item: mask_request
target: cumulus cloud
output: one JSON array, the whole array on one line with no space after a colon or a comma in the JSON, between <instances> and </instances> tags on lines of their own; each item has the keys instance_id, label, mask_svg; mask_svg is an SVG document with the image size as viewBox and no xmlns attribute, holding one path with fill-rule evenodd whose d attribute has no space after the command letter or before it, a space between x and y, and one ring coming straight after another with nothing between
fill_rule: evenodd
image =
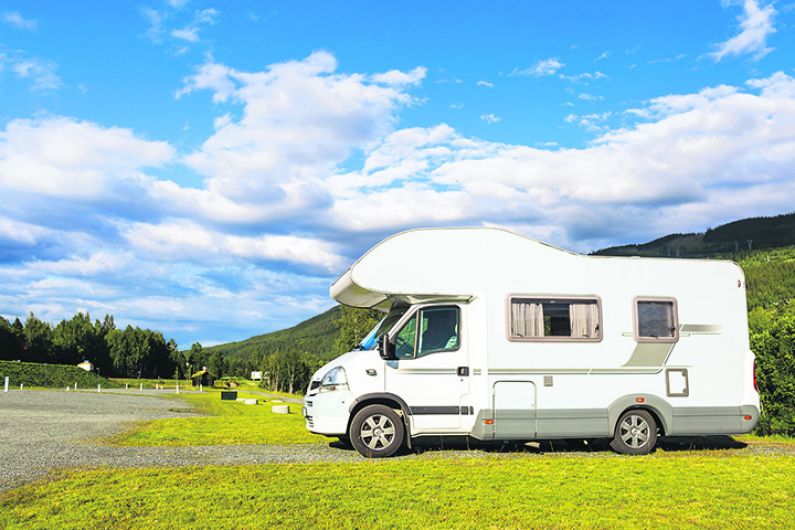
<instances>
[{"instance_id":1,"label":"cumulus cloud","mask_svg":"<svg viewBox=\"0 0 795 530\"><path fill-rule=\"evenodd\" d=\"M501 121L500 117L492 113L485 113L487 114L482 114L480 117L481 121L483 121L488 124L495 124Z\"/></svg>"},{"instance_id":2,"label":"cumulus cloud","mask_svg":"<svg viewBox=\"0 0 795 530\"><path fill-rule=\"evenodd\" d=\"M535 63L530 67L521 69L516 68L508 75L517 76L529 76L538 77L555 75L555 74L566 65L557 58L556 57L540 60Z\"/></svg>"},{"instance_id":3,"label":"cumulus cloud","mask_svg":"<svg viewBox=\"0 0 795 530\"><path fill-rule=\"evenodd\" d=\"M8 24L18 29L25 30L35 30L37 26L37 21L33 19L28 19L23 16L17 11L11 11L3 13L2 18Z\"/></svg>"},{"instance_id":4,"label":"cumulus cloud","mask_svg":"<svg viewBox=\"0 0 795 530\"><path fill-rule=\"evenodd\" d=\"M777 12L772 2L762 6L758 0L744 0L743 5L743 13L739 18L741 32L728 40L717 45L715 50L711 55L716 62L720 61L727 56L751 55L753 59L759 59L768 54L771 50L767 45L767 38L775 32L774 21Z\"/></svg>"},{"instance_id":5,"label":"cumulus cloud","mask_svg":"<svg viewBox=\"0 0 795 530\"><path fill-rule=\"evenodd\" d=\"M303 201L313 197L325 200L313 185L332 172L356 150L366 148L392 129L396 122L395 111L415 101L403 88L424 76L424 69L416 69L406 74L394 71L374 76L336 74L337 61L330 53L320 51L302 60L271 65L267 71L251 73L239 71L216 63L207 63L185 81L185 86L176 94L181 97L201 89L213 91L213 101L235 103L243 106L242 118L223 117L216 122L215 131L199 149L183 158L187 165L206 178L207 189L236 201L276 204L286 201ZM290 194L302 194L304 198L291 197Z\"/></svg>"},{"instance_id":6,"label":"cumulus cloud","mask_svg":"<svg viewBox=\"0 0 795 530\"><path fill-rule=\"evenodd\" d=\"M13 189L66 198L97 198L113 194L120 182L134 183L143 180L141 168L161 166L174 157L174 149L165 142L148 141L136 137L131 130L113 127L108 128L89 122L60 117L33 119L19 119L11 121L0 134L0 185Z\"/></svg>"},{"instance_id":7,"label":"cumulus cloud","mask_svg":"<svg viewBox=\"0 0 795 530\"><path fill-rule=\"evenodd\" d=\"M200 327L233 321L249 329L259 320L287 324L328 306L327 284L361 252L384 235L406 228L427 225L490 224L507 227L580 251L677 231L690 231L739 217L791 210L795 197L795 79L783 71L739 85L707 87L692 93L663 95L623 113L571 114L566 120L591 132L591 141L578 149L544 141L532 146L487 141L464 134L447 124L400 128L400 110L417 103L411 92L426 74L424 68L380 73L341 73L332 54L317 52L302 60L274 64L260 71L243 71L210 59L186 79L178 97L211 97L217 114L212 133L195 149L182 153L166 142L145 138L131 130L58 116L11 121L0 134L0 269L0 308L5 314L33 309L60 318L80 307L96 312L109 311L188 336ZM172 168L204 178L190 187L170 176Z\"/></svg>"}]
</instances>

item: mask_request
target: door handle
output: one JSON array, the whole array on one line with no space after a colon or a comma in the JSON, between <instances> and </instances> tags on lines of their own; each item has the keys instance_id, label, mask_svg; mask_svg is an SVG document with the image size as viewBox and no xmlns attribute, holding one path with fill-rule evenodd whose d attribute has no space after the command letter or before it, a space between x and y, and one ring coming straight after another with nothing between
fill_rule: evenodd
<instances>
[{"instance_id":1,"label":"door handle","mask_svg":"<svg viewBox=\"0 0 795 530\"><path fill-rule=\"evenodd\" d=\"M457 375L462 377L469 376L469 368L465 366L461 366L457 368Z\"/></svg>"}]
</instances>

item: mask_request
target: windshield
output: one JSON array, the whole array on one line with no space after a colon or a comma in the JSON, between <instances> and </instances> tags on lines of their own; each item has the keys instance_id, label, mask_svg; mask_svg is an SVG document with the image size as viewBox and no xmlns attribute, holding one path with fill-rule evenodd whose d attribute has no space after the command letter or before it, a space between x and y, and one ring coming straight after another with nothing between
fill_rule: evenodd
<instances>
[{"instance_id":1,"label":"windshield","mask_svg":"<svg viewBox=\"0 0 795 530\"><path fill-rule=\"evenodd\" d=\"M366 350L372 350L377 346L379 338L385 333L403 316L410 306L406 304L400 304L396 302L392 307L389 313L364 337L357 347L357 349Z\"/></svg>"}]
</instances>

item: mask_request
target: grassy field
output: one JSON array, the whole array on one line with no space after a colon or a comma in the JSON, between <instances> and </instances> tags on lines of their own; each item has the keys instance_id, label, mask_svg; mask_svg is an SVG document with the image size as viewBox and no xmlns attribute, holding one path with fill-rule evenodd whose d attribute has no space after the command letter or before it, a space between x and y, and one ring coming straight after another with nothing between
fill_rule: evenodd
<instances>
[{"instance_id":1,"label":"grassy field","mask_svg":"<svg viewBox=\"0 0 795 530\"><path fill-rule=\"evenodd\" d=\"M306 432L300 404L290 403L291 415L272 414L270 404L246 405L240 402L221 401L219 390L213 389L204 393L180 394L179 398L193 405L203 416L157 420L141 424L132 430L112 438L109 443L120 445L147 446L234 445L243 444L277 444L281 445L327 443L328 439ZM264 398L260 395L243 390L238 393L239 398Z\"/></svg>"},{"instance_id":2,"label":"grassy field","mask_svg":"<svg viewBox=\"0 0 795 530\"><path fill-rule=\"evenodd\" d=\"M178 527L247 528L418 528L643 527L782 528L795 526L795 456L731 456L722 452L686 453L659 453L648 458L503 455L444 457L438 454L387 461L363 461L352 464L278 464L226 467L191 467L176 473L160 469L69 471L56 480L31 485L0 495L0 528L174 528Z\"/></svg>"}]
</instances>

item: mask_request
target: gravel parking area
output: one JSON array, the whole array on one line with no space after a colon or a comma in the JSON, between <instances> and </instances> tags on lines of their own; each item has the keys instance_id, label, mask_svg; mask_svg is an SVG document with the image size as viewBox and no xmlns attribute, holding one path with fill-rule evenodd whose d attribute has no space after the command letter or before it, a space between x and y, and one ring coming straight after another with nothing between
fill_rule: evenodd
<instances>
[{"instance_id":1,"label":"gravel parking area","mask_svg":"<svg viewBox=\"0 0 795 530\"><path fill-rule=\"evenodd\" d=\"M109 392L15 391L0 394L0 492L41 477L56 468L112 466L119 467L163 467L197 465L213 465L337 461L362 461L356 452L337 445L243 445L176 447L121 447L102 445L99 440L122 431L131 422L195 415L189 404L164 391L130 392L118 391ZM602 440L587 446L578 440L509 445L478 444L464 439L443 440L432 436L414 444L416 449L403 458L422 458L423 453L451 459L499 453L501 457L510 458L543 456L551 453L563 457L616 457ZM734 454L779 455L795 455L795 444L756 443L746 444L724 436L713 437L661 439L657 446L667 452L686 451L729 451Z\"/></svg>"},{"instance_id":2,"label":"gravel parking area","mask_svg":"<svg viewBox=\"0 0 795 530\"><path fill-rule=\"evenodd\" d=\"M352 452L326 446L250 446L148 447L116 447L97 444L97 440L120 432L131 422L192 415L189 404L174 398L114 392L14 391L0 394L0 492L41 477L54 468L110 466L169 466L279 462L298 462L358 459Z\"/></svg>"}]
</instances>

